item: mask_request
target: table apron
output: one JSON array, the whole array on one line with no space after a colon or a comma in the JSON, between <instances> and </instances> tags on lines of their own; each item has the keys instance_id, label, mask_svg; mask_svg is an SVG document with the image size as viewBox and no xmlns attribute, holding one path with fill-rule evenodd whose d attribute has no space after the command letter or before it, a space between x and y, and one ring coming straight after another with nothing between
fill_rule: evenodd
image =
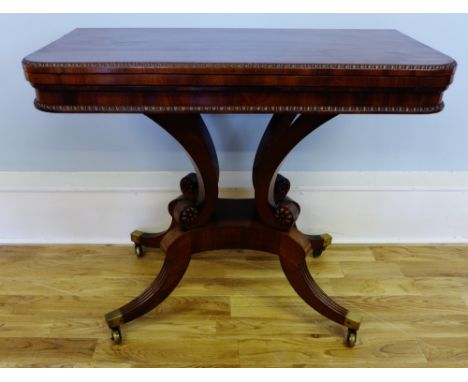
<instances>
[{"instance_id":1,"label":"table apron","mask_svg":"<svg viewBox=\"0 0 468 382\"><path fill-rule=\"evenodd\" d=\"M153 89L146 87L131 87L107 89L54 87L36 88L36 106L42 110L56 112L110 112L114 113L169 112L233 112L237 113L310 112L371 113L432 113L442 110L442 88L418 89L411 88L359 89L350 88L344 89L317 88L306 90L295 90L272 88L251 88L247 89L219 88L179 88Z\"/></svg>"}]
</instances>

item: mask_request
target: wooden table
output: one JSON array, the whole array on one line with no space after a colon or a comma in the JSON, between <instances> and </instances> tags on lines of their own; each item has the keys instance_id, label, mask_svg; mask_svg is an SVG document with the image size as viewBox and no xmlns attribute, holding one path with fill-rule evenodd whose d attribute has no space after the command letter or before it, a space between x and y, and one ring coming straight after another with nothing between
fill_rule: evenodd
<instances>
[{"instance_id":1,"label":"wooden table","mask_svg":"<svg viewBox=\"0 0 468 382\"><path fill-rule=\"evenodd\" d=\"M443 108L442 95L452 80L456 65L454 60L394 30L308 30L202 29L77 29L23 59L25 76L36 90L35 106L40 110L64 113L142 113L168 132L183 146L192 160L195 171L182 178L180 185L182 195L168 204L172 222L166 231L159 233L132 232L131 236L137 256L142 256L144 247L161 248L166 256L161 270L151 285L131 302L107 314L106 319L116 343L121 343L120 326L144 314L158 305L174 290L186 271L193 253L224 248L244 248L275 253L288 280L299 296L320 313L348 329L346 341L350 347L355 344L360 318L335 302L322 291L310 274L305 259L308 252L318 257L331 242L329 234L310 235L300 232L295 224L300 211L299 205L287 196L291 183L277 171L285 157L302 139L318 127L340 114L381 113L403 114L439 112ZM200 113L273 113L258 147L253 166L252 177L255 194L253 199L218 199L219 166L214 146Z\"/></svg>"}]
</instances>

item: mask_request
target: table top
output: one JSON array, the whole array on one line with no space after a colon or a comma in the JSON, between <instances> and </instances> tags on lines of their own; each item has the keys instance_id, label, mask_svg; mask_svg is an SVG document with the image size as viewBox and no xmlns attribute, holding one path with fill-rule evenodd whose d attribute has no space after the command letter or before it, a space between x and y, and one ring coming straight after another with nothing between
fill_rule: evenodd
<instances>
[{"instance_id":1,"label":"table top","mask_svg":"<svg viewBox=\"0 0 468 382\"><path fill-rule=\"evenodd\" d=\"M37 100L36 106L49 111L78 111L111 112L110 107L119 112L140 112L145 110L164 112L194 110L212 112L266 112L283 111L318 112L333 106L343 112L435 112L442 108L441 94L452 81L456 63L453 59L395 30L273 29L220 29L98 28L94 29L77 29L26 57L23 62L26 77L36 89ZM409 95L415 90L421 92L419 101ZM134 95L133 101L124 96L129 92ZM89 96L85 101L85 86Z\"/></svg>"},{"instance_id":2,"label":"table top","mask_svg":"<svg viewBox=\"0 0 468 382\"><path fill-rule=\"evenodd\" d=\"M145 66L156 69L194 65L221 69L223 64L237 65L246 71L258 69L259 65L285 67L290 69L312 67L320 68L348 66L353 65L366 69L383 67L390 68L412 69L421 67L427 70L435 70L449 68L455 64L453 59L395 30L282 29L153 29L149 28L93 29L77 29L25 58L26 63L48 64L56 68L70 64L77 68L103 72L106 64L113 64L117 67L138 70Z\"/></svg>"}]
</instances>

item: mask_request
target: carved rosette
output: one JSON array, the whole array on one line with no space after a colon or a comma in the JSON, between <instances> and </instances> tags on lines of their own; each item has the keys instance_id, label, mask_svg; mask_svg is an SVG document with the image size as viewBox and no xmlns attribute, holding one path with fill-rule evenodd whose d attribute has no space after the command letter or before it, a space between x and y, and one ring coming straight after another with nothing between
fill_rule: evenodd
<instances>
[{"instance_id":1,"label":"carved rosette","mask_svg":"<svg viewBox=\"0 0 468 382\"><path fill-rule=\"evenodd\" d=\"M279 223L283 226L287 227L291 227L294 222L294 217L291 211L287 208L283 206L279 205L278 205L275 210L274 216L278 222Z\"/></svg>"},{"instance_id":2,"label":"carved rosette","mask_svg":"<svg viewBox=\"0 0 468 382\"><path fill-rule=\"evenodd\" d=\"M274 217L279 225L285 229L288 229L293 226L299 215L300 211L299 205L295 202L286 197L290 189L290 182L287 178L280 174L277 174L274 185L274 202L277 204L274 208Z\"/></svg>"},{"instance_id":3,"label":"carved rosette","mask_svg":"<svg viewBox=\"0 0 468 382\"><path fill-rule=\"evenodd\" d=\"M186 229L191 228L196 221L199 216L199 211L197 205L191 201L186 199L180 196L179 198L170 203L169 210L174 219L178 222L182 229Z\"/></svg>"},{"instance_id":4,"label":"carved rosette","mask_svg":"<svg viewBox=\"0 0 468 382\"><path fill-rule=\"evenodd\" d=\"M296 221L300 213L300 209L299 205L295 202L289 199L289 200L279 203L275 208L274 212L274 216L278 224L286 229L288 229L292 227Z\"/></svg>"},{"instance_id":5,"label":"carved rosette","mask_svg":"<svg viewBox=\"0 0 468 382\"><path fill-rule=\"evenodd\" d=\"M194 223L198 217L198 210L196 206L192 205L193 206L188 206L184 208L181 212L179 216L179 222L182 226L187 227L188 227Z\"/></svg>"}]
</instances>

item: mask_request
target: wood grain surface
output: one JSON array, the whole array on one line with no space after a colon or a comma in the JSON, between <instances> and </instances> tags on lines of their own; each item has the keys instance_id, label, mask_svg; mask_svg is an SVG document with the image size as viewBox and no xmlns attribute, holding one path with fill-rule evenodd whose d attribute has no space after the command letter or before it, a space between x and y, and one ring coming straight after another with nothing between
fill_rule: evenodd
<instances>
[{"instance_id":1,"label":"wood grain surface","mask_svg":"<svg viewBox=\"0 0 468 382\"><path fill-rule=\"evenodd\" d=\"M363 316L356 347L350 349L343 344L344 328L319 315L297 296L283 274L277 257L271 254L246 250L214 251L195 254L184 278L171 296L153 311L122 327L125 339L121 346L112 344L103 314L142 292L162 266L164 254L158 250L149 251L144 258L137 258L130 246L0 246L0 367L36 366L119 367L441 367L468 367L468 279L468 246L355 246L331 245L320 258L308 257L307 262L315 279L330 296Z\"/></svg>"},{"instance_id":2,"label":"wood grain surface","mask_svg":"<svg viewBox=\"0 0 468 382\"><path fill-rule=\"evenodd\" d=\"M56 70L63 64L72 63L75 71L110 72L104 68L111 66L127 69L131 72L140 72L144 69L170 71L171 68L191 68L226 69L222 65L234 63L234 67L250 74L259 68L270 66L274 69L284 69L280 65L297 65L297 69L307 69L307 65L348 64L361 65L438 66L442 67L453 64L453 59L395 30L323 29L292 29L170 28L78 28L50 44L26 57L26 61L38 65L42 64ZM442 68L431 68L437 70Z\"/></svg>"}]
</instances>

